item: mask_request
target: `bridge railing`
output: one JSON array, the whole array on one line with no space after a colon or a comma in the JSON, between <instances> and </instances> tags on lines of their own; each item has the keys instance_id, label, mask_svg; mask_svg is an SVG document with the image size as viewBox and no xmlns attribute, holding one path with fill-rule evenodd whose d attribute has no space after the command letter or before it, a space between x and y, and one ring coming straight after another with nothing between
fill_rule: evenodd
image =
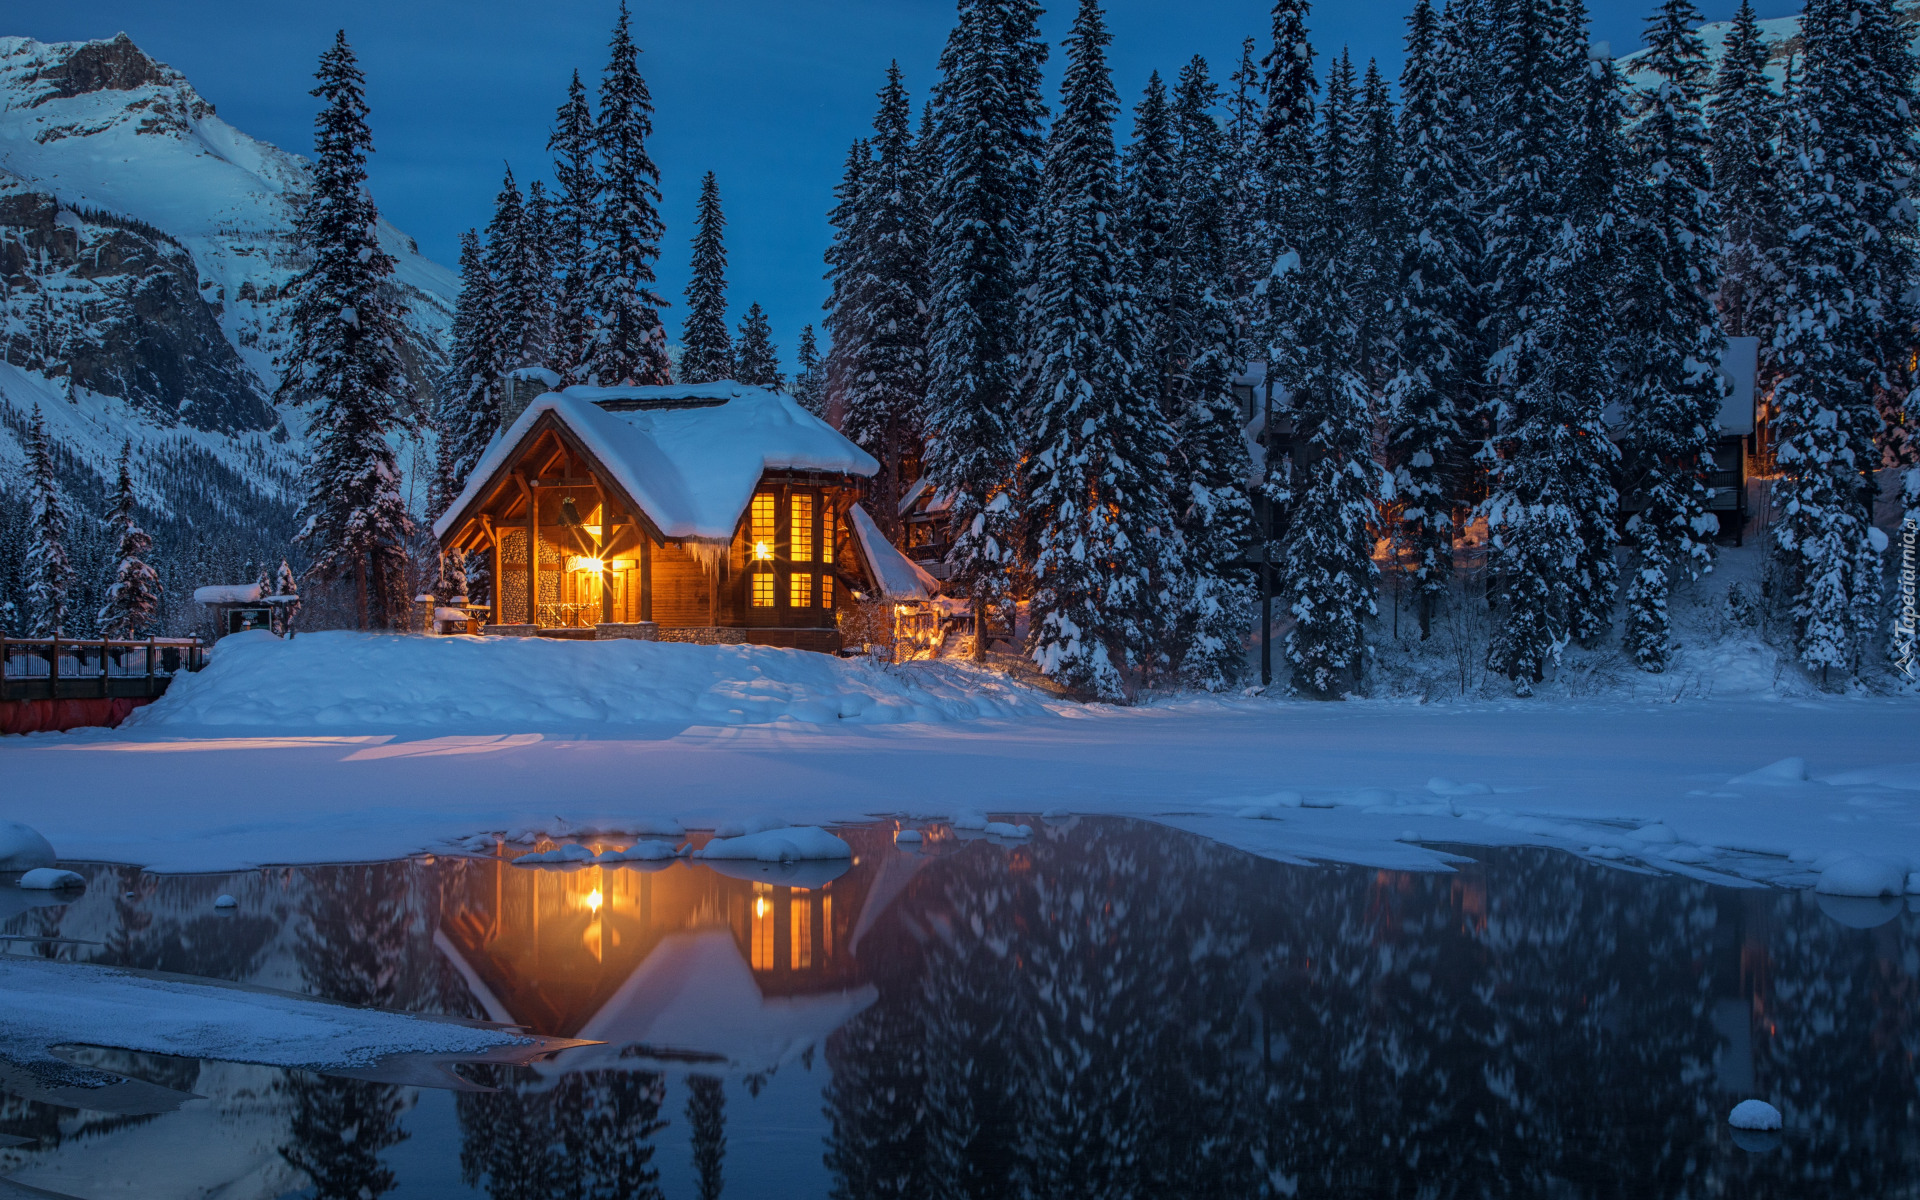
<instances>
[{"instance_id":1,"label":"bridge railing","mask_svg":"<svg viewBox=\"0 0 1920 1200\"><path fill-rule=\"evenodd\" d=\"M196 638L101 639L0 637L0 699L65 699L154 696L163 692L173 676L205 668L208 648Z\"/></svg>"}]
</instances>

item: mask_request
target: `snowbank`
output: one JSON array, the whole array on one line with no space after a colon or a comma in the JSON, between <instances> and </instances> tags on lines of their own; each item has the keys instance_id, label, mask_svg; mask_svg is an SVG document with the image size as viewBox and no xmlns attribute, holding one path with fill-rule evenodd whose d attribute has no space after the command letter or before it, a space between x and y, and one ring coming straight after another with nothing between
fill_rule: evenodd
<instances>
[{"instance_id":1,"label":"snowbank","mask_svg":"<svg viewBox=\"0 0 1920 1200\"><path fill-rule=\"evenodd\" d=\"M713 647L631 641L581 642L534 638L418 637L319 632L288 639L223 639L206 671L177 680L164 697L130 717L131 728L230 727L384 730L427 727L500 731L588 724L748 725L785 720L815 725L931 723L1044 715L1040 695L991 673L938 663L889 668L815 653L759 647Z\"/></svg>"},{"instance_id":2,"label":"snowbank","mask_svg":"<svg viewBox=\"0 0 1920 1200\"><path fill-rule=\"evenodd\" d=\"M29 871L38 868L51 867L56 861L53 849L49 842L33 828L15 821L0 820L0 872Z\"/></svg>"},{"instance_id":3,"label":"snowbank","mask_svg":"<svg viewBox=\"0 0 1920 1200\"><path fill-rule=\"evenodd\" d=\"M54 1063L46 1047L63 1044L96 1045L162 1054L289 1067L368 1067L395 1053L477 1053L530 1042L514 1033L335 1005L293 996L141 976L109 969L0 955L0 1057L19 1063Z\"/></svg>"},{"instance_id":4,"label":"snowbank","mask_svg":"<svg viewBox=\"0 0 1920 1200\"><path fill-rule=\"evenodd\" d=\"M694 852L693 857L707 859L750 860L762 862L789 862L848 859L852 856L851 847L842 839L817 827L802 826L775 829L728 838L716 838Z\"/></svg>"}]
</instances>

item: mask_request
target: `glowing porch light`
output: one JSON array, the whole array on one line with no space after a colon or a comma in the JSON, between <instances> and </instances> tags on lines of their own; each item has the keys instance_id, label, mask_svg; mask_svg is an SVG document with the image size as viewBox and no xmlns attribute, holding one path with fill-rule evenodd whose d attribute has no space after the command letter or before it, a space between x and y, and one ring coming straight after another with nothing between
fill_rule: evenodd
<instances>
[{"instance_id":1,"label":"glowing porch light","mask_svg":"<svg viewBox=\"0 0 1920 1200\"><path fill-rule=\"evenodd\" d=\"M769 543L763 540L754 542L753 551L753 560L758 561L770 561L773 557L771 548Z\"/></svg>"},{"instance_id":2,"label":"glowing porch light","mask_svg":"<svg viewBox=\"0 0 1920 1200\"><path fill-rule=\"evenodd\" d=\"M602 892L597 888L590 892L586 899L587 907L592 911L597 913L603 905L604 900Z\"/></svg>"},{"instance_id":3,"label":"glowing porch light","mask_svg":"<svg viewBox=\"0 0 1920 1200\"><path fill-rule=\"evenodd\" d=\"M760 918L764 918L769 910L769 905L767 899L763 896L755 898L754 907L754 915Z\"/></svg>"}]
</instances>

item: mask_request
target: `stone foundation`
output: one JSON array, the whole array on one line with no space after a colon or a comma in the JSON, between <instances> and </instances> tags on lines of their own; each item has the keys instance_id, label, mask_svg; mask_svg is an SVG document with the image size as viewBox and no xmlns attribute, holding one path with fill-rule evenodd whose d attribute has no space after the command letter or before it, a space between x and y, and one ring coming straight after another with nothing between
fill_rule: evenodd
<instances>
[{"instance_id":1,"label":"stone foundation","mask_svg":"<svg viewBox=\"0 0 1920 1200\"><path fill-rule=\"evenodd\" d=\"M631 640L654 641L661 640L659 627L653 622L637 622L633 623L601 623L595 626L595 640Z\"/></svg>"},{"instance_id":2,"label":"stone foundation","mask_svg":"<svg viewBox=\"0 0 1920 1200\"><path fill-rule=\"evenodd\" d=\"M739 627L703 627L658 628L654 641L704 645L743 645L748 643L748 631Z\"/></svg>"},{"instance_id":3,"label":"stone foundation","mask_svg":"<svg viewBox=\"0 0 1920 1200\"><path fill-rule=\"evenodd\" d=\"M482 632L486 635L496 636L529 637L538 636L539 632L538 627L530 624L508 624L496 625L490 624L483 626Z\"/></svg>"}]
</instances>

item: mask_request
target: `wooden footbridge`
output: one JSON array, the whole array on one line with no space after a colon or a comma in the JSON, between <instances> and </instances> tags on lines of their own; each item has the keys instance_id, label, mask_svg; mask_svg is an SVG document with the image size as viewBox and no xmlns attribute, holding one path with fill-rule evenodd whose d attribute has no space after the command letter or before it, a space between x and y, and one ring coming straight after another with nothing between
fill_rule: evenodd
<instances>
[{"instance_id":1,"label":"wooden footbridge","mask_svg":"<svg viewBox=\"0 0 1920 1200\"><path fill-rule=\"evenodd\" d=\"M176 676L205 668L208 648L196 638L152 638L141 640L0 637L0 734L56 730L95 725L115 726L133 709L162 695Z\"/></svg>"}]
</instances>

